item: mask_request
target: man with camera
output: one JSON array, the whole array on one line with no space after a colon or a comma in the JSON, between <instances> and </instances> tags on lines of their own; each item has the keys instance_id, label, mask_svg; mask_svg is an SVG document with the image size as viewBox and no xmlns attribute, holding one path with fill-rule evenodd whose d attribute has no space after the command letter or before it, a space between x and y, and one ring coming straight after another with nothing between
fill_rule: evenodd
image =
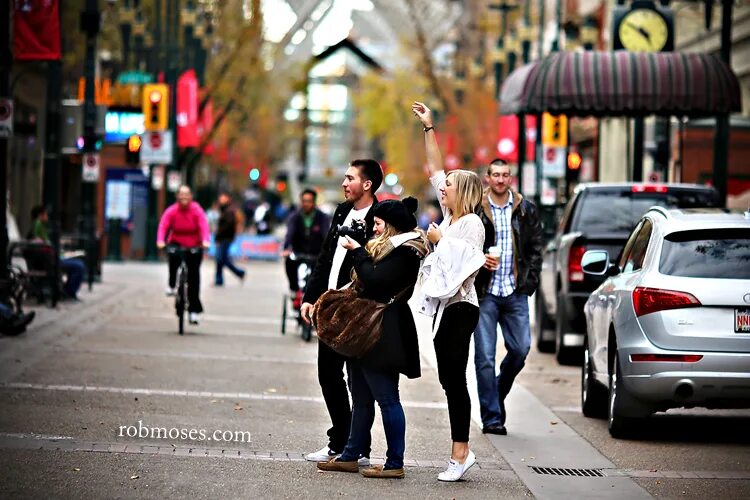
<instances>
[{"instance_id":1,"label":"man with camera","mask_svg":"<svg viewBox=\"0 0 750 500\"><path fill-rule=\"evenodd\" d=\"M379 162L369 159L359 159L351 162L342 183L345 199L337 208L332 218L332 224L318 257L316 266L308 284L301 308L301 313L304 320L310 323L315 301L328 289L337 289L349 283L353 262L352 254L338 243L346 234L362 244L373 235L373 207L377 201L375 194L383 179L383 172ZM348 390L344 378L344 369L347 359L319 341L318 346L318 378L333 426L327 432L330 442L320 450L307 455L306 460L320 462L337 456L344 450L350 433L351 415ZM369 450L360 460L360 465L369 465Z\"/></svg>"}]
</instances>

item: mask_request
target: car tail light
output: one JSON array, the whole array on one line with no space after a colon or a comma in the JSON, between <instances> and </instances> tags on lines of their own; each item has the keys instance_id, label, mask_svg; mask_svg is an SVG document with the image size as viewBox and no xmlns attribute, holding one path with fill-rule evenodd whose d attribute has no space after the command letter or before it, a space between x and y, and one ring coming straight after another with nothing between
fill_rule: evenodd
<instances>
[{"instance_id":1,"label":"car tail light","mask_svg":"<svg viewBox=\"0 0 750 500\"><path fill-rule=\"evenodd\" d=\"M568 261L568 277L570 282L580 282L584 280L584 275L581 264L583 256L587 249L583 246L573 246L570 250Z\"/></svg>"},{"instance_id":2,"label":"car tail light","mask_svg":"<svg viewBox=\"0 0 750 500\"><path fill-rule=\"evenodd\" d=\"M634 193L666 193L668 189L667 190L667 186L661 185L635 185L630 189Z\"/></svg>"},{"instance_id":3,"label":"car tail light","mask_svg":"<svg viewBox=\"0 0 750 500\"><path fill-rule=\"evenodd\" d=\"M655 354L632 354L630 356L631 362L679 362L692 363L700 361L703 357L702 355L677 355Z\"/></svg>"},{"instance_id":4,"label":"car tail light","mask_svg":"<svg viewBox=\"0 0 750 500\"><path fill-rule=\"evenodd\" d=\"M701 306L700 301L690 293L685 292L644 287L636 287L632 295L635 313L638 317L655 312L666 310Z\"/></svg>"}]
</instances>

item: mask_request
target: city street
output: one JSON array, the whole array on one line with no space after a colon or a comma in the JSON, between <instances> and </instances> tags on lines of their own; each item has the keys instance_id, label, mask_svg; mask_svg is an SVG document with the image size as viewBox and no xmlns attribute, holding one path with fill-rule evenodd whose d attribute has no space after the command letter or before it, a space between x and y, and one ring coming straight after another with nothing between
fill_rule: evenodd
<instances>
[{"instance_id":1,"label":"city street","mask_svg":"<svg viewBox=\"0 0 750 500\"><path fill-rule=\"evenodd\" d=\"M305 454L324 446L329 422L316 377L316 338L305 344L290 320L285 337L280 334L281 303L286 284L281 262L244 262L248 272L244 285L229 275L224 288L211 287L214 263L207 259L202 266L204 315L200 326L188 325L185 336L178 336L172 300L164 296L166 265L140 263L104 264L102 283L81 294L82 303L62 303L57 310L32 305L38 316L27 332L18 337L0 337L0 493L2 497L56 497L329 498L337 496L364 498L750 498L750 411L673 411L655 416L635 440L612 440L605 421L584 418L579 407L580 368L558 366L553 357L533 351L507 402L509 436L482 435L471 360L468 370L474 415L470 442L479 462L460 483L439 483L436 476L444 468L450 452L450 431L444 395L438 381L427 317L419 317L422 378L401 381L401 395L407 418L406 479L378 481L353 474L317 472L314 464L303 460ZM386 450L379 414L373 429L373 461L382 463Z\"/></svg>"}]
</instances>

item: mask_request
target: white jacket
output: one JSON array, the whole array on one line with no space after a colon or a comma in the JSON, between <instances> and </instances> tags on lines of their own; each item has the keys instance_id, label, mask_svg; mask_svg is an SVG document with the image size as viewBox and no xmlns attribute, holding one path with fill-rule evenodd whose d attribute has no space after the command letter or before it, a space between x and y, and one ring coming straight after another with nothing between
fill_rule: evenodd
<instances>
[{"instance_id":1,"label":"white jacket","mask_svg":"<svg viewBox=\"0 0 750 500\"><path fill-rule=\"evenodd\" d=\"M468 291L465 282L485 264L485 258L481 250L472 245L465 240L451 237L442 237L434 252L427 256L420 271L421 296L419 312L426 315L431 316L438 312L433 331L437 331L447 302L457 294L466 295ZM472 280L467 286L473 286Z\"/></svg>"}]
</instances>

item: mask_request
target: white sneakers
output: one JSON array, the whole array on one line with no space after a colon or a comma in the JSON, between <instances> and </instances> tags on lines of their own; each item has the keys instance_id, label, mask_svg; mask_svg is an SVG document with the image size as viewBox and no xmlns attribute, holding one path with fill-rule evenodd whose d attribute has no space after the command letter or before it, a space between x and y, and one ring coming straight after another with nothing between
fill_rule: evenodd
<instances>
[{"instance_id":1,"label":"white sneakers","mask_svg":"<svg viewBox=\"0 0 750 500\"><path fill-rule=\"evenodd\" d=\"M437 476L439 481L454 482L460 480L465 473L476 463L476 458L474 453L470 450L463 464L459 463L453 459L450 459L448 463L448 468Z\"/></svg>"},{"instance_id":2,"label":"white sneakers","mask_svg":"<svg viewBox=\"0 0 750 500\"><path fill-rule=\"evenodd\" d=\"M165 290L165 294L167 297L171 297L176 295L176 289L168 286Z\"/></svg>"},{"instance_id":3,"label":"white sneakers","mask_svg":"<svg viewBox=\"0 0 750 500\"><path fill-rule=\"evenodd\" d=\"M189 323L194 325L198 325L200 321L200 317L199 313L191 312L189 314Z\"/></svg>"},{"instance_id":4,"label":"white sneakers","mask_svg":"<svg viewBox=\"0 0 750 500\"><path fill-rule=\"evenodd\" d=\"M320 462L324 462L329 460L332 458L337 458L341 455L333 451L327 445L321 449L315 452L313 452L305 456L306 461ZM368 457L361 456L358 460L358 466L365 466L365 467L370 465L370 461Z\"/></svg>"}]
</instances>

